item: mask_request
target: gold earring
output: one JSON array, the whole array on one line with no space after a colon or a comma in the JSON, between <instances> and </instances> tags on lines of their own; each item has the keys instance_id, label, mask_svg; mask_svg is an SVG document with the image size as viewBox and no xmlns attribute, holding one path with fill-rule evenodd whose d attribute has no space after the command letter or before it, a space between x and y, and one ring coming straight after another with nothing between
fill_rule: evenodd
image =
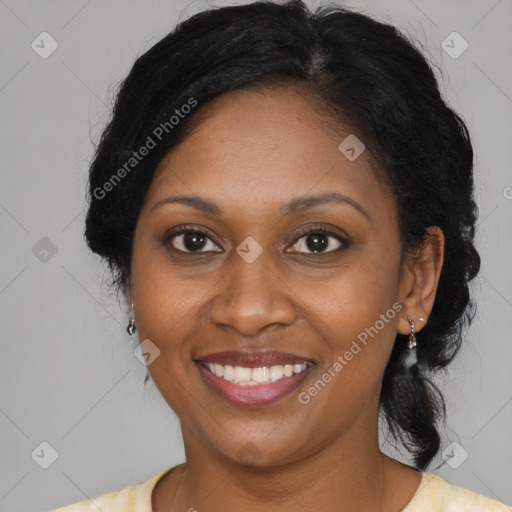
<instances>
[{"instance_id":1,"label":"gold earring","mask_svg":"<svg viewBox=\"0 0 512 512\"><path fill-rule=\"evenodd\" d=\"M407 320L409 321L411 328L411 334L410 332L409 337L408 344L407 345L409 349L416 347L416 342L415 325L413 320L408 316L407 315Z\"/></svg>"}]
</instances>

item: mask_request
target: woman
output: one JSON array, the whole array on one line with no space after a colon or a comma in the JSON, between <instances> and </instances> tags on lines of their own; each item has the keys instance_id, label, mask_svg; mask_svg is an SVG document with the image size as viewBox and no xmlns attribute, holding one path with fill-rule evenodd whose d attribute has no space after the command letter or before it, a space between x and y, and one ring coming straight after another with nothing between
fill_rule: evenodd
<instances>
[{"instance_id":1,"label":"woman","mask_svg":"<svg viewBox=\"0 0 512 512\"><path fill-rule=\"evenodd\" d=\"M473 196L473 150L464 121L442 101L433 72L419 51L393 27L344 8L325 7L312 14L300 1L279 5L268 1L204 11L185 21L138 59L120 89L111 122L104 132L90 171L90 201L85 234L90 248L107 260L119 287L133 306L128 332L140 336L140 352L158 389L180 419L187 462L162 472L147 481L57 510L212 511L224 510L422 511L506 511L507 505L451 484L425 470L441 449L437 425L444 415L444 401L428 376L450 364L461 344L463 331L475 314L467 285L479 272L480 258L473 244L477 210ZM411 466L399 462L379 451L379 411L396 439L411 453Z\"/></svg>"}]
</instances>

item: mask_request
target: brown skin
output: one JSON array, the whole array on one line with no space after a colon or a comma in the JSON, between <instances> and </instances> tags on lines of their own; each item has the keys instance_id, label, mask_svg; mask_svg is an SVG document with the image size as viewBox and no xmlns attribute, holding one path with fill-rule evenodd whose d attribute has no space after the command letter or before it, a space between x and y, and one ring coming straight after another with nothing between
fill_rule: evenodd
<instances>
[{"instance_id":1,"label":"brown skin","mask_svg":"<svg viewBox=\"0 0 512 512\"><path fill-rule=\"evenodd\" d=\"M337 148L350 131L341 126L335 128L314 98L289 87L231 92L205 107L207 116L184 142L174 149L159 166L142 207L135 232L132 271L134 309L140 340L151 339L162 353L148 368L156 385L181 422L187 462L159 482L152 495L154 512L196 509L200 512L224 510L243 511L399 511L410 501L420 482L421 473L380 453L377 426L381 380L397 333L410 333L407 315L414 319L419 333L432 309L443 260L443 233L433 227L422 252L408 253L401 268L396 203L388 186L374 174L378 166L368 150L351 163ZM203 382L194 360L207 354L226 350L253 351L272 349L297 354L318 364L298 389L274 404L256 407L236 407L225 402ZM298 402L298 393L307 390L355 340L397 301L404 307L306 406ZM294 197L334 191L349 196L366 210L368 218L348 204L329 203L283 217L278 208ZM351 245L345 249L332 235L326 235L330 245L314 256L299 229L318 224L349 238ZM200 251L186 253L183 234L166 244L163 240L173 227L185 224L213 233ZM179 204L167 204L149 211L154 204L171 195L196 195L214 201L225 213L220 217ZM250 235L264 250L250 265L235 250ZM253 465L240 460L237 452L250 441L259 452ZM293 247L300 238L304 244Z\"/></svg>"}]
</instances>

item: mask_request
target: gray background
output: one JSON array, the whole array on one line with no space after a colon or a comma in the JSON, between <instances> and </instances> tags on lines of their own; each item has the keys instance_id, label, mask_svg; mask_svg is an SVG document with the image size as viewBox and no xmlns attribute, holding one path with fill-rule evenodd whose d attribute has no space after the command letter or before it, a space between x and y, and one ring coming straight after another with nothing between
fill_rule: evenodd
<instances>
[{"instance_id":1,"label":"gray background","mask_svg":"<svg viewBox=\"0 0 512 512\"><path fill-rule=\"evenodd\" d=\"M0 511L46 510L138 482L185 459L178 422L151 382L143 388L146 369L132 354L137 340L126 335L127 310L105 286L105 266L88 251L82 239L88 158L108 117L113 85L126 75L137 56L155 43L181 20L205 7L203 1L114 1L84 0L52 1L0 0L1 75L0 81L2 180L0 207L2 233L0 281L1 324L0 419ZM422 44L430 57L442 70L442 93L467 122L475 144L477 193L480 210L478 245L483 260L482 271L474 285L479 311L459 358L439 382L446 391L448 417L443 446L458 442L437 473L450 482L512 504L512 381L511 362L512 270L512 193L511 150L512 100L511 1L389 1L347 2L398 26ZM43 30L49 32L60 46L48 59L42 59L30 46ZM454 60L442 49L442 42L455 30L470 44L464 53ZM46 440L58 453L58 458L45 470L30 456ZM58 250L44 255L45 236ZM464 449L469 456L460 464Z\"/></svg>"}]
</instances>

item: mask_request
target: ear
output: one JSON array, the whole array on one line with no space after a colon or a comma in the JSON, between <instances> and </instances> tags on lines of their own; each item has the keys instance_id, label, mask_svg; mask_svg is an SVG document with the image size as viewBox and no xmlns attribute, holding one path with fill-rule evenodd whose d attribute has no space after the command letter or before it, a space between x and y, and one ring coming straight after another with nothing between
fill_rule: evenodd
<instances>
[{"instance_id":1,"label":"ear","mask_svg":"<svg viewBox=\"0 0 512 512\"><path fill-rule=\"evenodd\" d=\"M420 249L408 252L404 262L402 278L399 291L399 301L403 307L398 323L397 329L400 334L407 334L411 333L411 327L407 319L407 315L414 321L416 333L420 331L427 321L432 310L444 259L444 235L441 229L436 226L427 227L424 242Z\"/></svg>"}]
</instances>

